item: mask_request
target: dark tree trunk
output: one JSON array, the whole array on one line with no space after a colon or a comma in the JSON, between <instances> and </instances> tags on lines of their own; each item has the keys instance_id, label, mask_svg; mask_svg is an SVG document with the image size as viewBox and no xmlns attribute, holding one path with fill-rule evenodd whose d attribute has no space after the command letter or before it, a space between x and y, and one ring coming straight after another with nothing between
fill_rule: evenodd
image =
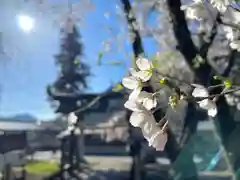
<instances>
[{"instance_id":1,"label":"dark tree trunk","mask_svg":"<svg viewBox=\"0 0 240 180\"><path fill-rule=\"evenodd\" d=\"M168 6L173 25L174 34L176 39L178 43L178 47L177 47L184 57L187 63L194 73L196 78L196 82L200 83L204 85L214 85L220 82L213 82L209 81L212 77L213 71L206 58L207 50L210 45L209 43L207 48L200 48L200 50L197 49L192 41L190 32L188 28L186 20L184 14L184 12L180 10L181 4L180 0L167 0ZM236 123L224 96L223 96L218 99L217 104L218 110L218 114L214 121L215 125L216 125L219 136L220 136L225 149L227 152L229 159L232 159L233 163L233 169L236 171L239 166L240 159L236 149L238 149L236 145L238 141L236 141L240 133L239 128L237 128ZM196 55L200 55L205 59L205 63L198 68L194 69L193 61ZM190 111L188 107L186 121L185 123L189 123L194 120L194 116L191 111L197 113L196 110L191 109ZM230 57L230 61L228 67L223 75L228 76L231 68L233 64L234 57ZM222 92L222 88L217 88L214 94ZM232 145L228 145L231 143Z\"/></svg>"},{"instance_id":2,"label":"dark tree trunk","mask_svg":"<svg viewBox=\"0 0 240 180\"><path fill-rule=\"evenodd\" d=\"M168 135L169 135L169 139L166 146L166 153L171 162L174 166L175 171L174 175L179 175L184 179L194 180L198 179L197 174L196 168L191 155L190 152L186 153L187 156L185 157L183 161L179 159L177 164L176 161L179 155L181 150L180 147L176 141L174 134L169 130ZM121 0L128 24L131 28L135 38L134 39L132 45L133 50L135 58L139 57L140 55L144 53L144 52L141 39L140 34L137 29L134 28L133 23L137 23L135 17L129 17L129 13L131 12L131 5L129 1L130 0ZM155 118L160 119L158 115L163 113L160 112L159 113L155 113ZM186 176L187 169L189 173L190 171L192 175ZM186 138L186 142L183 144L187 144L187 142L189 138ZM151 89L151 87L148 88Z\"/></svg>"}]
</instances>

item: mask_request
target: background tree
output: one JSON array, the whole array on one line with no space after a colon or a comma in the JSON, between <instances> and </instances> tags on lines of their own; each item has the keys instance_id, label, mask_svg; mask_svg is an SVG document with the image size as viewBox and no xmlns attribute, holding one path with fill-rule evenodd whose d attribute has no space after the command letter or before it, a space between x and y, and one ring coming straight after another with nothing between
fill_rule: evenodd
<instances>
[{"instance_id":1,"label":"background tree","mask_svg":"<svg viewBox=\"0 0 240 180\"><path fill-rule=\"evenodd\" d=\"M84 62L80 61L80 58L83 53L82 52L83 47L80 41L80 36L74 23L70 18L68 18L66 24L61 30L61 52L55 56L57 65L61 66L58 78L52 85L47 87L47 92L51 99L59 101L59 106L57 107L56 112L66 115L77 110L81 105L79 97L84 91L87 87L87 77L90 75L89 68ZM75 134L75 130L79 124L79 120L82 120L82 116L78 113L78 119L73 129L70 130L69 134L69 141L65 142L66 147L68 152L69 150L68 159L71 165L77 167L82 157L80 157L81 147L78 146L83 142L83 135L82 135L79 143L79 140Z\"/></svg>"},{"instance_id":2,"label":"background tree","mask_svg":"<svg viewBox=\"0 0 240 180\"><path fill-rule=\"evenodd\" d=\"M58 99L54 99L59 101L59 105L56 111L60 113L67 114L70 112L75 111L79 105L75 98L81 94L87 87L87 78L90 74L89 68L87 64L81 61L80 58L83 53L82 52L83 47L80 41L80 35L75 25L69 17L65 26L61 30L61 52L55 56L56 60L56 64L60 67L60 71L57 79L52 85L47 88L49 96L55 98L57 95Z\"/></svg>"}]
</instances>

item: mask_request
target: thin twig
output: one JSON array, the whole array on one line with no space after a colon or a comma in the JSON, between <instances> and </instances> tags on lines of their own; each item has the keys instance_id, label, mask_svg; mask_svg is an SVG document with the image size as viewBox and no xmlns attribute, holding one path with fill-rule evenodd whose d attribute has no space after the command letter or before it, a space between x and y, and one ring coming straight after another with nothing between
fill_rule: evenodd
<instances>
[{"instance_id":1,"label":"thin twig","mask_svg":"<svg viewBox=\"0 0 240 180\"><path fill-rule=\"evenodd\" d=\"M179 79L179 78L169 75L165 74L162 73L157 70L155 70L155 74L156 73L161 76L167 78L177 81L180 83L181 83L191 86L191 83L187 81Z\"/></svg>"},{"instance_id":2,"label":"thin twig","mask_svg":"<svg viewBox=\"0 0 240 180\"><path fill-rule=\"evenodd\" d=\"M216 97L221 96L235 92L240 90L240 87L233 89L227 91L227 90L222 92L218 94L210 95L206 97L198 97L188 96L184 97L184 100L189 100L194 101L192 100L199 101L206 99L212 99Z\"/></svg>"},{"instance_id":3,"label":"thin twig","mask_svg":"<svg viewBox=\"0 0 240 180\"><path fill-rule=\"evenodd\" d=\"M163 132L165 132L168 125L168 119L163 126L162 129Z\"/></svg>"}]
</instances>

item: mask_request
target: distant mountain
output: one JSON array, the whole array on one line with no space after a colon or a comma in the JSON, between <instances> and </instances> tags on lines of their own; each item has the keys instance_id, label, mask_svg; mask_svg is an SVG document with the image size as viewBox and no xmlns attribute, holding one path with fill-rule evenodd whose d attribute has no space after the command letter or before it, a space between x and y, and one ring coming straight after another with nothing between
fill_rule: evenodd
<instances>
[{"instance_id":1,"label":"distant mountain","mask_svg":"<svg viewBox=\"0 0 240 180\"><path fill-rule=\"evenodd\" d=\"M24 114L18 114L11 117L9 117L9 119L14 120L30 121L37 121L37 118L32 115L27 113L22 113Z\"/></svg>"}]
</instances>

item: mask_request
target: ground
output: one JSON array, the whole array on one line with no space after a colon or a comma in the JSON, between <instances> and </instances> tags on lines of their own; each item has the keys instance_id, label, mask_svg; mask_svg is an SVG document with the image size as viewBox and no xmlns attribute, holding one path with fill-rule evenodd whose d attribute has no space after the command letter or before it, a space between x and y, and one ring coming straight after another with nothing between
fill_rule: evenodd
<instances>
[{"instance_id":1,"label":"ground","mask_svg":"<svg viewBox=\"0 0 240 180\"><path fill-rule=\"evenodd\" d=\"M53 173L59 170L59 168L58 163L50 161L31 161L27 163L26 162L25 169L28 172L26 173L33 174L39 174L48 175ZM16 171L21 170L21 168L15 168Z\"/></svg>"}]
</instances>

